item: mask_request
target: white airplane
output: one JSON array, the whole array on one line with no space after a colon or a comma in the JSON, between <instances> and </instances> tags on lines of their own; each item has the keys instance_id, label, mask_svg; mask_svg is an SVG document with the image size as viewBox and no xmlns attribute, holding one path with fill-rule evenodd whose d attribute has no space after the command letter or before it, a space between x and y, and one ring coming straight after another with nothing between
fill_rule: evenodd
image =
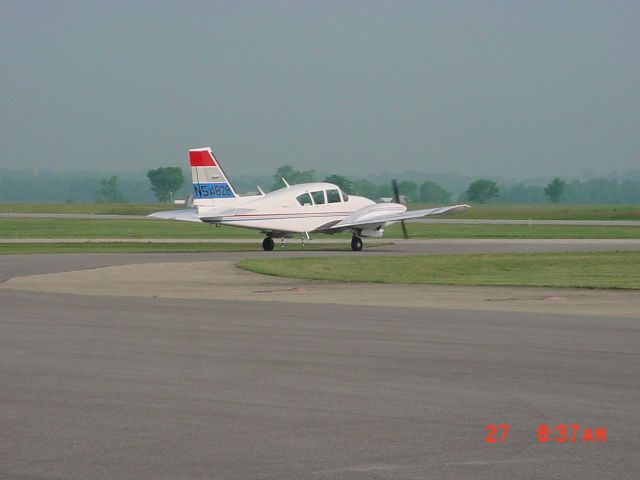
<instances>
[{"instance_id":1,"label":"white airplane","mask_svg":"<svg viewBox=\"0 0 640 480\"><path fill-rule=\"evenodd\" d=\"M202 222L220 225L228 225L260 230L265 236L261 246L266 252L274 249L274 238L280 238L284 247L284 239L300 233L304 247L304 238L310 239L310 234L315 233L331 234L348 231L352 232L351 249L359 252L363 247L362 237L382 238L385 226L401 221L405 235L404 221L423 217L468 210L468 204L409 211L400 203L376 203L366 198L347 194L334 184L318 182L290 185L283 178L284 188L265 194L259 186L260 195L240 196L231 185L209 147L189 150L193 189L193 209L159 212L148 215L155 218ZM398 193L394 181L395 196L397 201Z\"/></svg>"}]
</instances>

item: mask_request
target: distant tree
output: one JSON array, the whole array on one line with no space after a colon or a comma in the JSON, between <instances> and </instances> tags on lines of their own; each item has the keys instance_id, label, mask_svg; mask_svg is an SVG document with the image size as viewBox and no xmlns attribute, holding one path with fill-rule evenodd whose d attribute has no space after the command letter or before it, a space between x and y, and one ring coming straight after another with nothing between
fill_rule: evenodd
<instances>
[{"instance_id":1,"label":"distant tree","mask_svg":"<svg viewBox=\"0 0 640 480\"><path fill-rule=\"evenodd\" d=\"M457 198L456 202L459 204L465 204L469 202L468 196L466 191L462 191L457 197Z\"/></svg>"},{"instance_id":2,"label":"distant tree","mask_svg":"<svg viewBox=\"0 0 640 480\"><path fill-rule=\"evenodd\" d=\"M279 167L273 177L274 179L274 183L271 190L275 190L285 187L282 181L283 177L288 183L292 185L294 184L307 183L315 181L315 173L313 170L301 171L295 170L291 165L286 165Z\"/></svg>"},{"instance_id":3,"label":"distant tree","mask_svg":"<svg viewBox=\"0 0 640 480\"><path fill-rule=\"evenodd\" d=\"M385 184L381 185L376 185L375 188L376 195L375 193L374 199L375 199L383 197L389 198L387 197L393 197L393 190L391 184Z\"/></svg>"},{"instance_id":4,"label":"distant tree","mask_svg":"<svg viewBox=\"0 0 640 480\"><path fill-rule=\"evenodd\" d=\"M443 187L436 183L431 181L426 181L421 184L419 189L420 197L421 201L428 203L448 203L451 197L451 193L445 190Z\"/></svg>"},{"instance_id":5,"label":"distant tree","mask_svg":"<svg viewBox=\"0 0 640 480\"><path fill-rule=\"evenodd\" d=\"M281 188L286 185L284 185L282 180L283 178L289 182L290 184L293 183L293 178L297 175L297 171L290 165L285 165L279 167L274 175L273 174L274 183L271 190L276 190Z\"/></svg>"},{"instance_id":6,"label":"distant tree","mask_svg":"<svg viewBox=\"0 0 640 480\"><path fill-rule=\"evenodd\" d=\"M184 175L182 169L179 167L161 167L147 172L147 176L151 184L151 188L157 198L161 202L166 202L172 199L174 193L181 188L184 183Z\"/></svg>"},{"instance_id":7,"label":"distant tree","mask_svg":"<svg viewBox=\"0 0 640 480\"><path fill-rule=\"evenodd\" d=\"M496 197L498 196L499 190L498 185L493 181L486 179L480 179L471 183L466 191L468 200L472 202L484 203L488 203Z\"/></svg>"},{"instance_id":8,"label":"distant tree","mask_svg":"<svg viewBox=\"0 0 640 480\"><path fill-rule=\"evenodd\" d=\"M405 180L407 181L402 181L398 183L398 190L400 195L404 195L408 203L416 202L418 199L418 185L415 181Z\"/></svg>"},{"instance_id":9,"label":"distant tree","mask_svg":"<svg viewBox=\"0 0 640 480\"><path fill-rule=\"evenodd\" d=\"M360 179L355 181L353 185L353 193L357 195L366 197L372 199L376 198L377 191L377 187L373 183L368 180L364 179Z\"/></svg>"},{"instance_id":10,"label":"distant tree","mask_svg":"<svg viewBox=\"0 0 640 480\"><path fill-rule=\"evenodd\" d=\"M108 179L102 180L100 182L100 189L96 193L98 202L115 203L125 203L129 201L122 193L118 184L118 176L113 176Z\"/></svg>"},{"instance_id":11,"label":"distant tree","mask_svg":"<svg viewBox=\"0 0 640 480\"><path fill-rule=\"evenodd\" d=\"M626 180L621 184L622 203L632 204L636 204L640 203L640 181Z\"/></svg>"},{"instance_id":12,"label":"distant tree","mask_svg":"<svg viewBox=\"0 0 640 480\"><path fill-rule=\"evenodd\" d=\"M354 194L354 185L352 181L345 177L337 174L333 174L325 178L325 182L334 184L341 188L345 192L348 194Z\"/></svg>"},{"instance_id":13,"label":"distant tree","mask_svg":"<svg viewBox=\"0 0 640 480\"><path fill-rule=\"evenodd\" d=\"M548 184L544 190L544 192L548 199L553 203L558 203L562 198L564 194L565 185L564 181L557 177Z\"/></svg>"},{"instance_id":14,"label":"distant tree","mask_svg":"<svg viewBox=\"0 0 640 480\"><path fill-rule=\"evenodd\" d=\"M500 196L498 200L501 203L516 203L521 204L544 203L545 199L544 190L543 186L533 185L525 185L520 183L509 185L502 185L500 189Z\"/></svg>"}]
</instances>

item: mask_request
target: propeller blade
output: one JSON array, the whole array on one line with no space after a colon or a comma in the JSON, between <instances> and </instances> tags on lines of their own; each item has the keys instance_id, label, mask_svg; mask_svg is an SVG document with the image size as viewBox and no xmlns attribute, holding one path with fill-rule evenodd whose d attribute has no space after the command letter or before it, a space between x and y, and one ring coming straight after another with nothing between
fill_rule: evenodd
<instances>
[{"instance_id":1,"label":"propeller blade","mask_svg":"<svg viewBox=\"0 0 640 480\"><path fill-rule=\"evenodd\" d=\"M401 203L400 198L399 190L397 182L394 178L392 181L392 185L394 197L394 201L399 204ZM408 233L405 222L404 220L401 220L401 225L404 239L406 240L409 238Z\"/></svg>"},{"instance_id":2,"label":"propeller blade","mask_svg":"<svg viewBox=\"0 0 640 480\"><path fill-rule=\"evenodd\" d=\"M407 229L404 220L401 220L401 225L404 239L406 240L409 238Z\"/></svg>"},{"instance_id":3,"label":"propeller blade","mask_svg":"<svg viewBox=\"0 0 640 480\"><path fill-rule=\"evenodd\" d=\"M393 190L394 198L395 203L400 203L400 199L399 190L397 183L397 182L394 178L392 181L392 186Z\"/></svg>"}]
</instances>

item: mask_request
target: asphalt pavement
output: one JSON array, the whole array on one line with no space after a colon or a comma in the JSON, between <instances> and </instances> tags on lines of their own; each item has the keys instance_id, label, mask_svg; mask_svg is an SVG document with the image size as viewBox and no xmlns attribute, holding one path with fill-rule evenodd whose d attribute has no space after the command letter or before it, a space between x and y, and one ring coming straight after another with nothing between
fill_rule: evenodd
<instances>
[{"instance_id":1,"label":"asphalt pavement","mask_svg":"<svg viewBox=\"0 0 640 480\"><path fill-rule=\"evenodd\" d=\"M98 296L21 291L0 288L0 479L188 479L387 479L640 478L639 390L640 318L588 314L575 315L356 305L305 303ZM222 254L227 261L265 252L239 253L0 256L0 271L3 281L15 276L131 264L210 261ZM542 423L551 427L550 441L537 434ZM562 429L559 425L569 426L567 441L560 442ZM492 424L505 426L490 436ZM589 440L597 427L599 441ZM573 424L580 425L571 443Z\"/></svg>"}]
</instances>

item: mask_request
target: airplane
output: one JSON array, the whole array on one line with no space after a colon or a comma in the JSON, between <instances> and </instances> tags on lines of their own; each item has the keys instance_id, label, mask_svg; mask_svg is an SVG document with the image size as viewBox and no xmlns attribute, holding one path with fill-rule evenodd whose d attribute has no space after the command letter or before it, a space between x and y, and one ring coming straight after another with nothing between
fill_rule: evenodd
<instances>
[{"instance_id":1,"label":"airplane","mask_svg":"<svg viewBox=\"0 0 640 480\"><path fill-rule=\"evenodd\" d=\"M382 238L385 228L393 223L401 222L405 239L407 235L404 221L424 217L468 210L469 205L457 205L410 211L400 203L397 186L394 180L395 203L377 203L367 198L347 194L338 186L330 183L318 182L291 185L283 178L284 188L266 193L258 186L259 195L240 196L229 181L210 147L189 149L189 157L192 175L192 191L194 208L153 213L149 216L154 218L201 222L218 225L227 225L259 230L265 237L262 242L262 248L266 251L274 250L274 238L280 238L284 249L284 239L299 233L304 247L304 240L316 233L331 234L348 231L352 232L351 249L355 252L363 249L363 237Z\"/></svg>"}]
</instances>

